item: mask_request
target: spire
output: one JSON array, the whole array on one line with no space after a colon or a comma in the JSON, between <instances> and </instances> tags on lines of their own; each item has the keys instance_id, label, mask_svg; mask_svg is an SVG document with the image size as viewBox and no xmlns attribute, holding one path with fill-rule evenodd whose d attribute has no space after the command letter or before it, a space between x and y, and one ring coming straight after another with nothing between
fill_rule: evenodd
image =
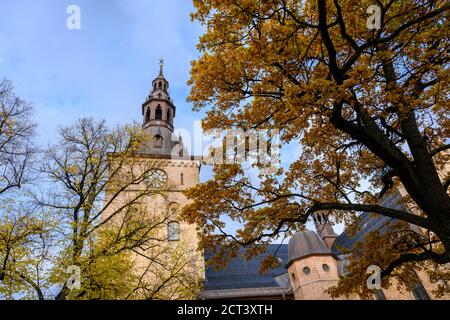
<instances>
[{"instance_id":1,"label":"spire","mask_svg":"<svg viewBox=\"0 0 450 320\"><path fill-rule=\"evenodd\" d=\"M160 65L160 71L159 76L163 76L163 75L164 59L162 58L161 57L159 61Z\"/></svg>"},{"instance_id":2,"label":"spire","mask_svg":"<svg viewBox=\"0 0 450 320\"><path fill-rule=\"evenodd\" d=\"M145 152L149 154L171 156L175 146L180 149L180 144L173 140L174 131L173 122L176 115L176 108L169 94L169 82L164 76L164 59L160 58L159 63L160 69L159 74L152 82L152 87L150 93L142 105L143 129L148 132L152 139L145 148ZM186 153L184 146L181 145L182 153Z\"/></svg>"},{"instance_id":3,"label":"spire","mask_svg":"<svg viewBox=\"0 0 450 320\"><path fill-rule=\"evenodd\" d=\"M159 61L160 68L159 75L154 79L152 83L152 87L149 96L150 97L162 99L166 99L170 101L169 88L169 83L165 78L163 72L164 64L164 60L162 57Z\"/></svg>"},{"instance_id":4,"label":"spire","mask_svg":"<svg viewBox=\"0 0 450 320\"><path fill-rule=\"evenodd\" d=\"M334 241L337 237L338 236L334 231L333 227L329 220L328 213L321 211L323 212L317 212L313 214L313 220L315 224L317 232L322 239L331 248L332 245Z\"/></svg>"}]
</instances>

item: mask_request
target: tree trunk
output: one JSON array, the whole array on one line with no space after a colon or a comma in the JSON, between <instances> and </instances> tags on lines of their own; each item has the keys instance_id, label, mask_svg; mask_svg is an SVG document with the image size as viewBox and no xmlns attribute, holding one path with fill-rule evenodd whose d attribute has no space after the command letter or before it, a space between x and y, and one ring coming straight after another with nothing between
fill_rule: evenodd
<instances>
[{"instance_id":1,"label":"tree trunk","mask_svg":"<svg viewBox=\"0 0 450 320\"><path fill-rule=\"evenodd\" d=\"M64 285L56 296L55 299L56 300L66 300L67 296L68 295L70 291L66 284L66 282Z\"/></svg>"}]
</instances>

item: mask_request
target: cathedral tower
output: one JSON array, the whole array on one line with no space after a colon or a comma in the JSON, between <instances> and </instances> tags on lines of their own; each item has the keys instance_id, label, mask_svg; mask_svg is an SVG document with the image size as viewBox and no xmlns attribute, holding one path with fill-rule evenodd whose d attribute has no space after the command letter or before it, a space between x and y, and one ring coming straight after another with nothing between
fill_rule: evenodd
<instances>
[{"instance_id":1,"label":"cathedral tower","mask_svg":"<svg viewBox=\"0 0 450 320\"><path fill-rule=\"evenodd\" d=\"M174 120L176 113L176 108L169 94L169 81L164 77L163 62L161 58L159 74L152 82L150 93L142 104L143 128L149 135L149 140L140 151L138 156L143 162L147 161L154 167L149 178L145 182L150 189L155 189L155 193L147 195L139 204L143 206L149 217L156 219L167 216L166 220L159 226L157 238L166 240L157 244L165 249L164 253L167 257L167 265L155 274L180 267L171 264L184 262L182 272L190 278L201 281L204 277L204 260L202 252L198 250L199 239L198 241L196 226L183 221L180 217L181 210L189 201L183 193L184 190L198 184L202 157L189 156L181 138L174 135ZM135 266L139 271L148 267L148 260L144 257L154 255L154 248L152 252L143 252L136 256ZM157 279L145 279L150 283L157 283ZM184 285L185 278L180 285Z\"/></svg>"}]
</instances>

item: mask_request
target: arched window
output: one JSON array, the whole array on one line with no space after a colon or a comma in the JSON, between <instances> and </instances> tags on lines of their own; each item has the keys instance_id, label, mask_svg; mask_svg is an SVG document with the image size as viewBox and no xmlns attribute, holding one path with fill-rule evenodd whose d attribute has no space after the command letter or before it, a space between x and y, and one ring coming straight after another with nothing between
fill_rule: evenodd
<instances>
[{"instance_id":1,"label":"arched window","mask_svg":"<svg viewBox=\"0 0 450 320\"><path fill-rule=\"evenodd\" d=\"M157 148L162 148L163 144L163 139L161 135L157 134L154 138L154 147Z\"/></svg>"},{"instance_id":2,"label":"arched window","mask_svg":"<svg viewBox=\"0 0 450 320\"><path fill-rule=\"evenodd\" d=\"M158 85L158 88L161 89L162 89L162 82L160 81Z\"/></svg>"},{"instance_id":3,"label":"arched window","mask_svg":"<svg viewBox=\"0 0 450 320\"><path fill-rule=\"evenodd\" d=\"M151 113L150 109L147 109L146 112L145 118L145 122L146 122L150 121Z\"/></svg>"},{"instance_id":4,"label":"arched window","mask_svg":"<svg viewBox=\"0 0 450 320\"><path fill-rule=\"evenodd\" d=\"M418 275L415 271L413 271L413 275L415 282L412 288L412 294L415 300L431 300L431 299L428 293L422 283Z\"/></svg>"},{"instance_id":5,"label":"arched window","mask_svg":"<svg viewBox=\"0 0 450 320\"><path fill-rule=\"evenodd\" d=\"M170 219L176 220L179 212L180 207L179 204L175 203L171 203L168 208L169 208L169 211Z\"/></svg>"},{"instance_id":6,"label":"arched window","mask_svg":"<svg viewBox=\"0 0 450 320\"><path fill-rule=\"evenodd\" d=\"M184 185L184 175L182 172L180 175L180 184L183 185Z\"/></svg>"},{"instance_id":7,"label":"arched window","mask_svg":"<svg viewBox=\"0 0 450 320\"><path fill-rule=\"evenodd\" d=\"M319 224L322 224L322 218L320 214L318 214L317 217Z\"/></svg>"},{"instance_id":8,"label":"arched window","mask_svg":"<svg viewBox=\"0 0 450 320\"><path fill-rule=\"evenodd\" d=\"M383 290L379 289L376 289L374 293L375 295L375 299L378 300L386 300L386 298L384 294Z\"/></svg>"},{"instance_id":9,"label":"arched window","mask_svg":"<svg viewBox=\"0 0 450 320\"><path fill-rule=\"evenodd\" d=\"M156 90L156 81L154 84L154 88L153 86L154 90Z\"/></svg>"},{"instance_id":10,"label":"arched window","mask_svg":"<svg viewBox=\"0 0 450 320\"><path fill-rule=\"evenodd\" d=\"M167 227L168 241L179 241L180 239L180 224L176 221L172 221L168 223Z\"/></svg>"},{"instance_id":11,"label":"arched window","mask_svg":"<svg viewBox=\"0 0 450 320\"><path fill-rule=\"evenodd\" d=\"M421 282L419 281L415 283L412 289L412 293L414 297L415 300L431 300L425 288Z\"/></svg>"},{"instance_id":12,"label":"arched window","mask_svg":"<svg viewBox=\"0 0 450 320\"><path fill-rule=\"evenodd\" d=\"M166 114L167 118L167 122L169 122L170 124L171 118L171 114L170 110L171 109L167 110L167 116Z\"/></svg>"},{"instance_id":13,"label":"arched window","mask_svg":"<svg viewBox=\"0 0 450 320\"><path fill-rule=\"evenodd\" d=\"M296 283L296 277L295 273L291 273L291 277L294 283Z\"/></svg>"},{"instance_id":14,"label":"arched window","mask_svg":"<svg viewBox=\"0 0 450 320\"><path fill-rule=\"evenodd\" d=\"M156 109L155 115L155 119L158 120L162 120L162 111L161 106L158 105Z\"/></svg>"}]
</instances>

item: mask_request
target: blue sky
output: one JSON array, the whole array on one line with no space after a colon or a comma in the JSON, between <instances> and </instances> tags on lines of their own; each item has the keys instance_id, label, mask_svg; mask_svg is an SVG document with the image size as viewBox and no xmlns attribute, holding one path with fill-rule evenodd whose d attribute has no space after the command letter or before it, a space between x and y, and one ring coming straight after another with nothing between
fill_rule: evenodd
<instances>
[{"instance_id":1,"label":"blue sky","mask_svg":"<svg viewBox=\"0 0 450 320\"><path fill-rule=\"evenodd\" d=\"M193 10L191 2L184 0L166 0L162 1L146 0L70 0L17 0L0 2L0 77L5 77L13 81L17 94L31 102L35 111L35 118L39 125L39 142L44 144L55 139L55 128L60 125L69 125L81 116L91 116L98 119L106 119L111 125L127 123L133 120L141 121L140 106L148 93L153 79L159 71L158 60L162 56L166 59L165 74L171 84L171 94L177 105L176 127L191 128L194 119L199 119L200 115L191 112L191 106L185 102L189 89L186 84L189 77L190 61L198 56L195 46L202 30L200 25L190 21L189 13ZM66 26L67 15L66 10L70 4L77 4L81 10L81 30L69 30Z\"/></svg>"},{"instance_id":2,"label":"blue sky","mask_svg":"<svg viewBox=\"0 0 450 320\"><path fill-rule=\"evenodd\" d=\"M1 0L0 8L0 77L12 80L18 95L32 103L34 107L34 119L39 124L37 142L43 146L55 141L57 127L70 125L80 117L90 116L96 119L106 119L110 125L123 124L133 121L141 121L141 106L151 87L151 82L159 71L158 59L165 58L165 76L170 81L171 95L177 107L175 126L193 132L194 122L201 119L201 114L192 112L190 103L185 102L190 90L186 83L189 78L190 62L199 56L196 45L203 29L197 22L192 22L189 15L193 10L191 0L69 0ZM69 30L66 26L68 5L77 4L81 10L81 30ZM299 145L282 149L282 163L289 163L298 156ZM203 167L201 181L207 180L211 175L211 169Z\"/></svg>"}]
</instances>

